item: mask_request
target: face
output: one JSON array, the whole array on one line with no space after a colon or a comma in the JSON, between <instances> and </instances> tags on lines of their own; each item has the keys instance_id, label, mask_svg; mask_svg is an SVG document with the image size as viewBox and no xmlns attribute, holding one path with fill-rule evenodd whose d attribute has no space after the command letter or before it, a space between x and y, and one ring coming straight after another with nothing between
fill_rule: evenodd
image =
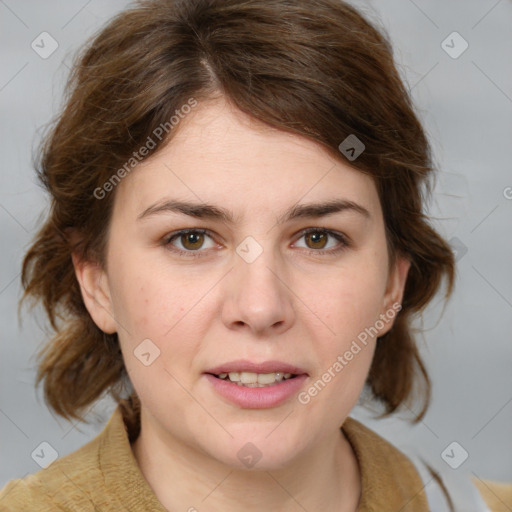
<instances>
[{"instance_id":1,"label":"face","mask_svg":"<svg viewBox=\"0 0 512 512\"><path fill-rule=\"evenodd\" d=\"M243 467L238 451L250 441L262 455L259 468L283 467L315 447L316 443L334 436L357 401L369 370L377 337L390 330L400 302L409 264L400 259L389 274L383 215L373 179L350 167L347 162L333 160L323 148L311 141L260 125L220 100L200 105L184 119L171 143L136 168L118 184L108 240L106 267L102 269L89 263L75 265L86 304L97 325L106 332L118 332L126 368L155 434L233 467ZM212 375L227 373L250 382L269 383L264 387L242 386ZM330 203L330 208L305 208Z\"/></svg>"}]
</instances>

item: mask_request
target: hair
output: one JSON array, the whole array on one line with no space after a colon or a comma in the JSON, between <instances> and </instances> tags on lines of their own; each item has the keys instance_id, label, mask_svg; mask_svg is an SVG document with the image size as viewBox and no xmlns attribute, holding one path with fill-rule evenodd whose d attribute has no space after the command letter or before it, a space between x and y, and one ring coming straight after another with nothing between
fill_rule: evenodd
<instances>
[{"instance_id":1,"label":"hair","mask_svg":"<svg viewBox=\"0 0 512 512\"><path fill-rule=\"evenodd\" d=\"M21 279L25 291L19 305L28 297L43 305L54 334L39 353L36 387L44 380L44 400L59 416L84 420L83 411L107 392L125 409L134 412L141 405L134 390L128 400L120 396L127 375L116 333L107 335L95 325L84 304L70 255L103 264L113 203L116 195L114 178L125 175L135 151L152 141L154 145L147 159L172 139L180 124L168 130L163 138L154 135L192 99L199 102L222 96L241 111L271 127L308 138L322 146L334 159L348 161L337 147L351 134L364 143L365 151L348 164L374 179L384 216L390 268L400 254L411 260L401 308L390 330L378 340L366 384L376 401L383 404L386 417L421 392L422 408L413 421L421 420L430 402L431 384L416 344L412 322L437 293L444 275L448 281L445 298L451 296L455 274L454 256L448 243L434 230L422 209L432 190L434 171L428 140L396 68L387 36L351 6L339 0L142 0L114 17L77 55L66 86L63 109L50 124L38 150L35 165L40 180L50 197L50 209L23 261Z\"/></svg>"}]
</instances>

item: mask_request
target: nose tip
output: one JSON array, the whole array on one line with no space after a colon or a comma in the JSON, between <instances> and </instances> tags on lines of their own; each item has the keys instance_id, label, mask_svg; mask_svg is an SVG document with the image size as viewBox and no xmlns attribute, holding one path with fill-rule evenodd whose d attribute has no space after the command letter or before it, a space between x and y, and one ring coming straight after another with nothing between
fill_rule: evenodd
<instances>
[{"instance_id":1,"label":"nose tip","mask_svg":"<svg viewBox=\"0 0 512 512\"><path fill-rule=\"evenodd\" d=\"M280 275L281 271L275 270L279 263L270 250L266 251L260 243L253 237L246 237L237 248L238 258L229 281L229 290L223 308L223 319L227 326L240 328L246 326L256 332L265 332L269 329L288 329L292 322L294 314L291 295Z\"/></svg>"}]
</instances>

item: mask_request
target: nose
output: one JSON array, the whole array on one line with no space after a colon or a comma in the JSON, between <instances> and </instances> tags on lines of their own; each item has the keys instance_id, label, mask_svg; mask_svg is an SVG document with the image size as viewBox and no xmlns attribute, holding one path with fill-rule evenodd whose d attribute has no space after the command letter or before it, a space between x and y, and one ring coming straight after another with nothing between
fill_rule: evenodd
<instances>
[{"instance_id":1,"label":"nose","mask_svg":"<svg viewBox=\"0 0 512 512\"><path fill-rule=\"evenodd\" d=\"M224 286L224 299L222 309L222 318L224 323L229 329L248 330L254 335L266 337L284 332L290 328L295 319L294 300L294 295L287 282L287 277L282 260L269 249L265 249L254 261L250 262L237 254L234 255L234 267L225 279Z\"/></svg>"}]
</instances>

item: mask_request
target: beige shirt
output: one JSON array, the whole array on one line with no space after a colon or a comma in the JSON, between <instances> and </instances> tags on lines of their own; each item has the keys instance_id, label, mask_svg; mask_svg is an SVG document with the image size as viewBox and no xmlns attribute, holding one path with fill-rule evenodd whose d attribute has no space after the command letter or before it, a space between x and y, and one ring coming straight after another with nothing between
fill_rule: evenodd
<instances>
[{"instance_id":1,"label":"beige shirt","mask_svg":"<svg viewBox=\"0 0 512 512\"><path fill-rule=\"evenodd\" d=\"M142 474L131 449L128 427L119 405L102 431L96 437L76 451L54 461L50 466L24 478L12 480L0 491L0 512L91 511L113 512L126 511L167 512L159 501ZM354 419L348 417L342 428L356 454L362 474L362 496L357 512L383 511L420 512L429 511L423 483L412 462L398 449Z\"/></svg>"}]
</instances>

